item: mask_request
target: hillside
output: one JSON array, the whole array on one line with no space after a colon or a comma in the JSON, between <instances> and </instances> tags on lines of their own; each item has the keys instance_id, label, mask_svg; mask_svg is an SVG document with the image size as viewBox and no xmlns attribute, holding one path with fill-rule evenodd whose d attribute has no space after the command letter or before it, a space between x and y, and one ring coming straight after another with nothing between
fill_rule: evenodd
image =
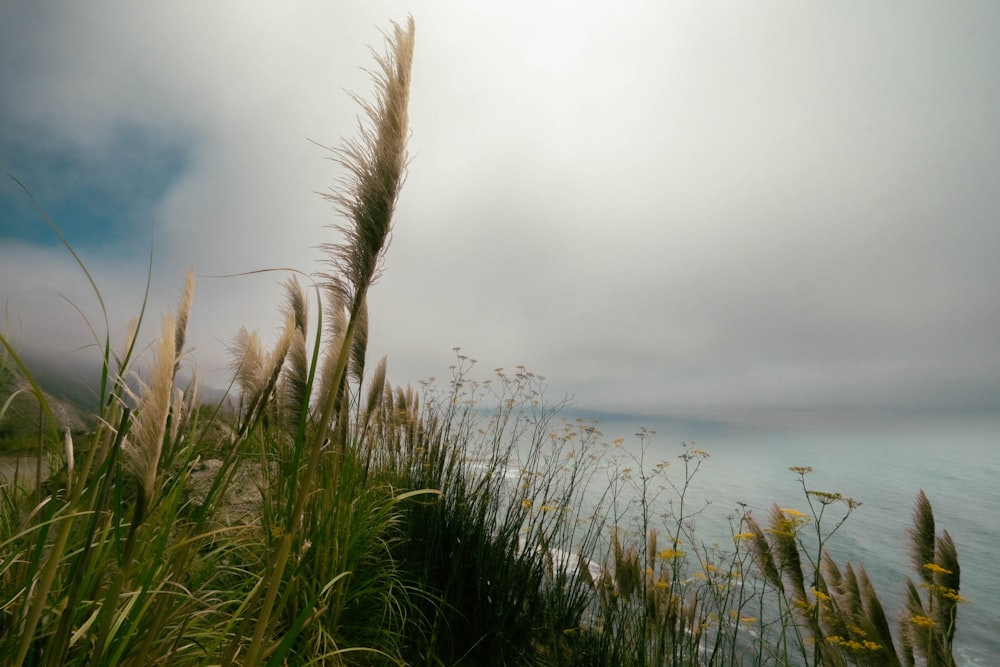
<instances>
[{"instance_id":1,"label":"hillside","mask_svg":"<svg viewBox=\"0 0 1000 667\"><path fill-rule=\"evenodd\" d=\"M69 428L74 432L86 430L93 420L92 416L97 403L95 389L74 378L87 376L76 373L79 369L60 368L39 360L26 359L49 404L58 429ZM6 409L0 415L0 452L11 452L36 447L39 422L39 404L28 381L18 373L8 358L0 361L0 410L6 405ZM45 416L43 424L45 429L53 428ZM99 377L99 372L90 372L90 377Z\"/></svg>"}]
</instances>

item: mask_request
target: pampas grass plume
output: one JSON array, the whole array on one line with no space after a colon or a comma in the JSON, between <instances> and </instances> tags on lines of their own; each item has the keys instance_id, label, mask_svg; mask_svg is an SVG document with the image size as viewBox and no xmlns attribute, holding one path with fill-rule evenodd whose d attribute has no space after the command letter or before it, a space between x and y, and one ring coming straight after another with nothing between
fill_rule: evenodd
<instances>
[{"instance_id":1,"label":"pampas grass plume","mask_svg":"<svg viewBox=\"0 0 1000 667\"><path fill-rule=\"evenodd\" d=\"M136 417L130 433L128 446L124 451L126 469L139 481L141 490L147 503L151 502L155 492L155 481L171 403L176 355L176 318L169 313L163 317L161 336L156 346L156 354L149 382L145 387L136 410Z\"/></svg>"}]
</instances>

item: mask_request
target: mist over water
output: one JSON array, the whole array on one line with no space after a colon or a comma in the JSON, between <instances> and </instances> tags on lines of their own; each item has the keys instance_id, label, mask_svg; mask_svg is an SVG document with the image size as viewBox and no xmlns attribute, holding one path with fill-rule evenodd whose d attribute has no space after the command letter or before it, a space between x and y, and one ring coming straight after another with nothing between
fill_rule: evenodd
<instances>
[{"instance_id":1,"label":"mist over water","mask_svg":"<svg viewBox=\"0 0 1000 667\"><path fill-rule=\"evenodd\" d=\"M669 477L677 484L683 483L683 442L692 443L709 454L688 488L687 507L694 509L710 503L696 521L695 537L707 545L731 546L730 518L736 516L743 502L763 524L773 503L809 513L798 477L789 466L812 466L805 483L810 490L837 492L862 502L827 545L837 563L865 566L892 622L897 618L907 577L915 578L907 551L913 504L922 488L933 505L937 533L947 529L956 544L961 566L961 595L971 601L959 607L956 653L960 665L993 665L1000 648L995 626L1000 618L1000 579L993 558L1000 536L1000 495L995 481L1000 478L1000 417L991 416L894 425L890 427L842 429L837 432L748 429L746 436L733 429L667 419L601 418L599 428L607 442L624 437L624 447L637 454L639 439L635 434L641 426L655 431L645 458L647 468L662 460L670 463ZM842 515L843 504L830 505L822 525L831 530Z\"/></svg>"}]
</instances>

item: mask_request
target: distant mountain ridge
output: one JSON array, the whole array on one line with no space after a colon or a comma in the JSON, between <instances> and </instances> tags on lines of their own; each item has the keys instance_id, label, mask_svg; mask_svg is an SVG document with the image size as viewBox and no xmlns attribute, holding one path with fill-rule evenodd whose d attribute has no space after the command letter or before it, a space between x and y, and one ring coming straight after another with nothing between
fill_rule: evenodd
<instances>
[{"instance_id":1,"label":"distant mountain ridge","mask_svg":"<svg viewBox=\"0 0 1000 667\"><path fill-rule=\"evenodd\" d=\"M58 429L68 428L74 432L89 430L93 425L101 405L100 394L101 363L65 358L55 359L32 353L23 353L20 357L34 379L41 388L56 420ZM16 393L5 414L0 417L0 451L10 447L13 441L24 439L28 435L37 436L39 414L37 401L30 384L20 373L9 358L0 357L0 408ZM218 403L224 399L226 391L202 385L199 389L201 402ZM189 379L178 377L178 385L185 388ZM135 390L137 384L134 378L128 384Z\"/></svg>"}]
</instances>

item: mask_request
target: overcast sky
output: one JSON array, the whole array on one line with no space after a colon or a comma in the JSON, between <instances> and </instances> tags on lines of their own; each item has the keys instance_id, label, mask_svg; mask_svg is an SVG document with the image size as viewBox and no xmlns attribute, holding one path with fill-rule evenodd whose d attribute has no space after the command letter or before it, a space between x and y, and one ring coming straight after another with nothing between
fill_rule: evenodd
<instances>
[{"instance_id":1,"label":"overcast sky","mask_svg":"<svg viewBox=\"0 0 1000 667\"><path fill-rule=\"evenodd\" d=\"M552 396L573 393L580 409L742 420L785 414L960 413L1000 408L1000 2L885 1L811 2L605 2L435 0L431 2L2 3L0 16L0 166L30 187L93 272L108 306L116 339L140 304L152 244L151 326L175 300L188 266L200 276L191 325L192 360L214 384L224 385L225 345L242 324L271 339L279 323L280 273L234 278L209 277L271 267L321 270L319 244L335 240L336 215L316 193L332 187L340 171L323 149L355 134L357 109L347 92L369 97L370 46L381 49L381 30L412 13L416 23L409 175L400 201L384 276L371 293L373 357L388 355L390 380L398 384L446 374L458 345L485 370L522 364L550 380ZM72 300L103 331L97 303L78 268L14 182L4 176L0 189L0 297L8 337L59 359L98 358L95 351L72 351L90 339Z\"/></svg>"}]
</instances>

